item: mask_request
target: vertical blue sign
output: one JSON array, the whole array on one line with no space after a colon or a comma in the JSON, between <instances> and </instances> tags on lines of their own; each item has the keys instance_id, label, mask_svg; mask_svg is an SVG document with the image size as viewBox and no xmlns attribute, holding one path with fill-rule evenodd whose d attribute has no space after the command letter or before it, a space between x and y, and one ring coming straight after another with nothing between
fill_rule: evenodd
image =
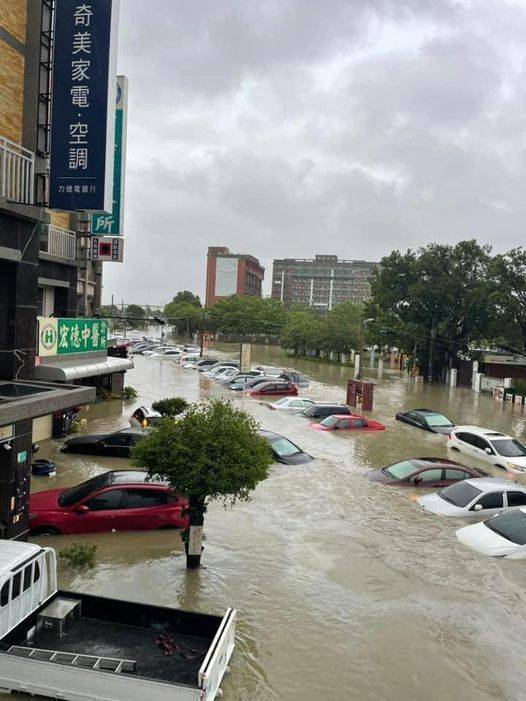
<instances>
[{"instance_id":1,"label":"vertical blue sign","mask_svg":"<svg viewBox=\"0 0 526 701\"><path fill-rule=\"evenodd\" d=\"M51 208L69 211L82 210L96 210L111 211L112 199L114 144L118 0L55 0L52 109L49 193L49 204Z\"/></svg>"}]
</instances>

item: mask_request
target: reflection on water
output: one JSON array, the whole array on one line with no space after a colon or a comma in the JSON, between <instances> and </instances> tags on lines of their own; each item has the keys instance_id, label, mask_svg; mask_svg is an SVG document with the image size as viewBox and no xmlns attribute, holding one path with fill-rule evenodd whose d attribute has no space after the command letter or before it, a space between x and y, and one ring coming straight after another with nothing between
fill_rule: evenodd
<instances>
[{"instance_id":1,"label":"reflection on water","mask_svg":"<svg viewBox=\"0 0 526 701\"><path fill-rule=\"evenodd\" d=\"M374 370L370 377L377 382L373 416L387 425L384 433L345 434L316 432L299 416L269 410L257 401L235 395L233 402L253 413L264 428L281 432L318 459L309 466L273 466L269 479L259 485L251 502L226 510L219 504L212 504L207 515L204 569L186 574L181 542L177 533L111 533L82 537L98 544L96 568L86 575L61 566L60 585L110 596L125 597L216 613L233 604L239 611L238 647L232 662L232 672L223 685L226 700L245 701L276 699L315 701L326 698L394 701L459 699L476 701L523 698L526 679L522 641L526 632L524 592L526 581L524 562L481 558L457 543L453 533L461 523L422 513L412 499L416 491L385 487L366 480L366 470L412 456L445 456L445 439L393 420L398 409L430 407L448 415L454 422L486 425L523 437L526 429L523 410L494 402L469 390L413 385L386 367L380 380ZM168 360L138 357L126 381L141 392L137 403L125 403L122 414L99 417L89 423L89 433L126 427L134 406L179 393L191 401L233 394ZM253 362L293 366L312 378L311 388L300 392L317 400L343 401L349 368L284 358L275 347L256 347ZM58 474L55 479L33 478L33 490L73 484L104 470L126 466L125 460L59 454L57 440L42 444L41 456L57 458ZM45 543L60 547L72 538L46 538Z\"/></svg>"}]
</instances>

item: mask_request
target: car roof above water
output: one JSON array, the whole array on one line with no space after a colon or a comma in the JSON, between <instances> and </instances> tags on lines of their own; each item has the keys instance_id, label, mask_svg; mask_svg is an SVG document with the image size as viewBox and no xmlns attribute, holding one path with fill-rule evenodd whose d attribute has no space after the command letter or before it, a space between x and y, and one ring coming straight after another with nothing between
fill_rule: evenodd
<instances>
[{"instance_id":1,"label":"car roof above water","mask_svg":"<svg viewBox=\"0 0 526 701\"><path fill-rule=\"evenodd\" d=\"M479 478L472 478L455 483L458 484L463 484L467 483L483 491L493 491L497 489L501 489L509 491L520 491L526 493L526 486L518 484L508 479L485 477L481 477Z\"/></svg>"}]
</instances>

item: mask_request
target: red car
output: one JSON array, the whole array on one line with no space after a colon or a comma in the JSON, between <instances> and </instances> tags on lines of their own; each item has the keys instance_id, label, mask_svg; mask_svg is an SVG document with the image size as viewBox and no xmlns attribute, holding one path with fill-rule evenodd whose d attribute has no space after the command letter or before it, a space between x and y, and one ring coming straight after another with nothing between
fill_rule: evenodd
<instances>
[{"instance_id":1,"label":"red car","mask_svg":"<svg viewBox=\"0 0 526 701\"><path fill-rule=\"evenodd\" d=\"M57 489L44 491L32 494L30 500L29 528L32 535L54 535L85 533L116 530L149 530L171 528L184 528L188 527L187 500L174 494L168 486L162 483L149 482L147 473L139 471L109 471L68 489Z\"/></svg>"},{"instance_id":2,"label":"red car","mask_svg":"<svg viewBox=\"0 0 526 701\"><path fill-rule=\"evenodd\" d=\"M385 426L379 422L367 418L359 415L348 415L336 414L327 417L319 423L309 423L310 427L316 430L328 431L337 430L349 430L378 431L385 430Z\"/></svg>"},{"instance_id":3,"label":"red car","mask_svg":"<svg viewBox=\"0 0 526 701\"><path fill-rule=\"evenodd\" d=\"M291 382L283 380L276 380L258 384L255 389L249 392L249 396L268 396L291 395L297 395L298 391L297 386Z\"/></svg>"}]
</instances>

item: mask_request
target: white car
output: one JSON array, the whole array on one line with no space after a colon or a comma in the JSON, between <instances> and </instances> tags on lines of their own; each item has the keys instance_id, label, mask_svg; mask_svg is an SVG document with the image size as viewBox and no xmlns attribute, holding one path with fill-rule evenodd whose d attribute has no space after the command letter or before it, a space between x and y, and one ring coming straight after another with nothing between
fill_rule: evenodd
<instances>
[{"instance_id":1,"label":"white car","mask_svg":"<svg viewBox=\"0 0 526 701\"><path fill-rule=\"evenodd\" d=\"M499 479L488 477L462 480L435 493L419 497L418 502L426 511L448 517L467 518L477 518L494 515L504 509L516 507L523 498L526 505L526 488L507 479Z\"/></svg>"},{"instance_id":2,"label":"white car","mask_svg":"<svg viewBox=\"0 0 526 701\"><path fill-rule=\"evenodd\" d=\"M506 470L512 473L521 473L526 472L526 447L515 438L494 430L471 426L458 426L451 430L447 443L447 447L455 451L464 453Z\"/></svg>"},{"instance_id":3,"label":"white car","mask_svg":"<svg viewBox=\"0 0 526 701\"><path fill-rule=\"evenodd\" d=\"M178 362L184 366L186 364L194 364L201 359L199 354L194 354L184 353L179 356Z\"/></svg>"},{"instance_id":4,"label":"white car","mask_svg":"<svg viewBox=\"0 0 526 701\"><path fill-rule=\"evenodd\" d=\"M510 559L526 559L526 506L516 509L511 509L504 513L496 515L486 521L464 527L456 531L456 536L459 542L484 555L495 557L504 557Z\"/></svg>"},{"instance_id":5,"label":"white car","mask_svg":"<svg viewBox=\"0 0 526 701\"><path fill-rule=\"evenodd\" d=\"M154 425L161 416L161 415L158 411L154 410L150 407L140 406L133 413L130 418L130 425L134 428L144 428L150 425Z\"/></svg>"},{"instance_id":6,"label":"white car","mask_svg":"<svg viewBox=\"0 0 526 701\"><path fill-rule=\"evenodd\" d=\"M230 366L218 366L209 371L204 373L205 377L207 377L211 379L215 379L220 377L223 379L229 375L233 375L238 374L239 370Z\"/></svg>"},{"instance_id":7,"label":"white car","mask_svg":"<svg viewBox=\"0 0 526 701\"><path fill-rule=\"evenodd\" d=\"M260 402L264 405L273 410L284 410L293 412L296 411L302 411L315 403L313 400L307 398L290 396L292 397L284 397L274 402Z\"/></svg>"},{"instance_id":8,"label":"white car","mask_svg":"<svg viewBox=\"0 0 526 701\"><path fill-rule=\"evenodd\" d=\"M167 357L178 360L182 353L180 349L175 348L163 347L154 352L149 354L149 357L157 357L162 358Z\"/></svg>"}]
</instances>

